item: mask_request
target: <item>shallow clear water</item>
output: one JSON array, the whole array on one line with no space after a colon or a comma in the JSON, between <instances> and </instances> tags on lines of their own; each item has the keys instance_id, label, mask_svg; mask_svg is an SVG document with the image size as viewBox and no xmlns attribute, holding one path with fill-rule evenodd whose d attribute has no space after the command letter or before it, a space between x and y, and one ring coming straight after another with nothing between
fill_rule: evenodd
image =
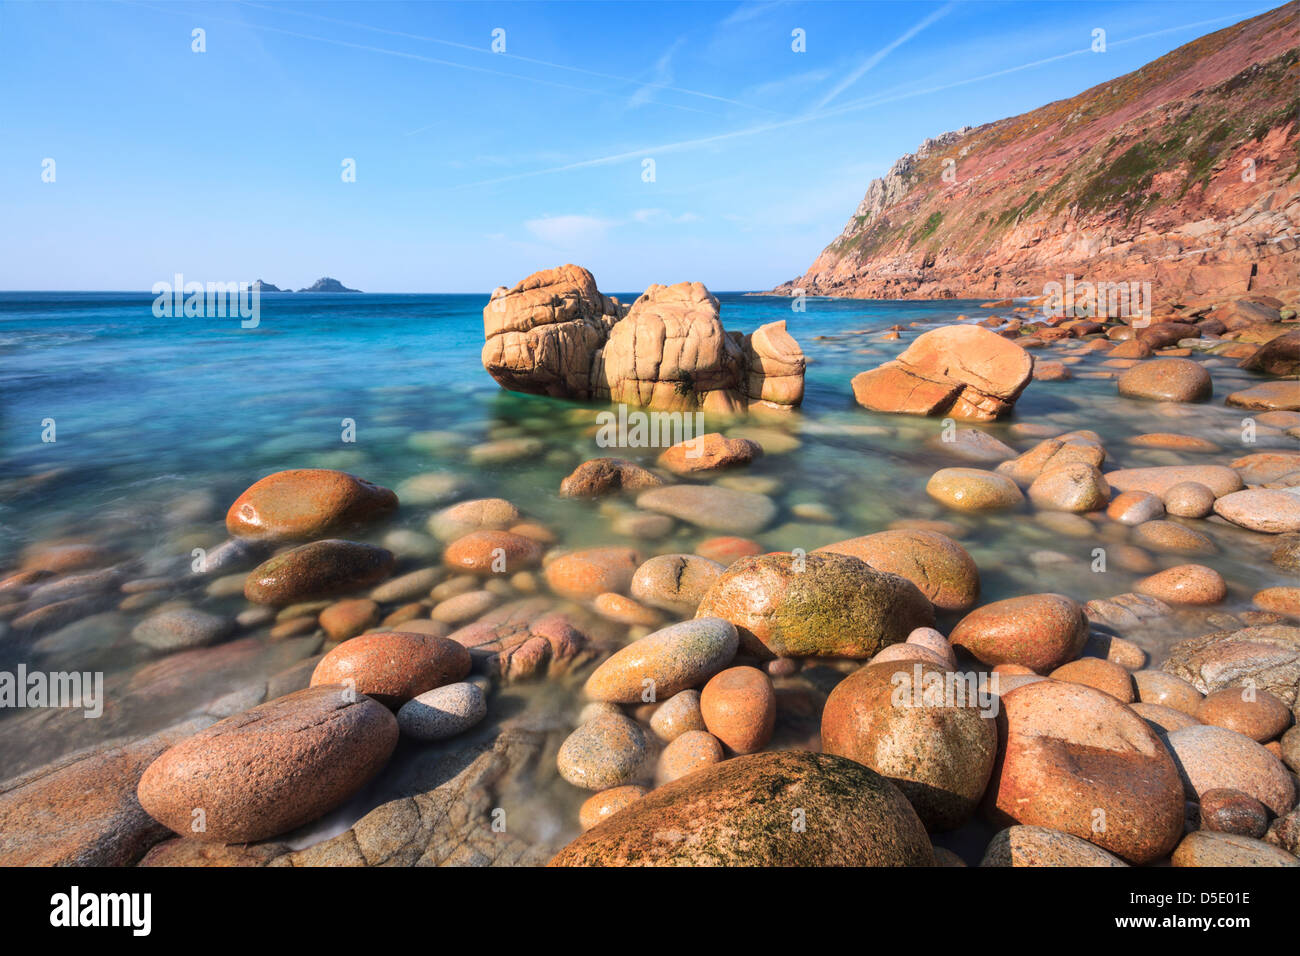
<instances>
[{"instance_id":1,"label":"shallow clear water","mask_svg":"<svg viewBox=\"0 0 1300 956\"><path fill-rule=\"evenodd\" d=\"M446 471L471 478L469 497L501 495L557 532L564 546L630 542L612 532L607 508L557 497L559 481L581 461L612 452L595 444L592 406L501 391L480 366L483 296L264 295L259 328L242 330L237 319L154 318L151 295L119 293L0 293L0 570L14 567L24 546L51 539L95 540L161 569L224 540L224 509L251 482L283 467L338 467L390 487L425 471ZM988 316L975 302L876 302L812 299L805 313L791 312L789 299L721 294L726 327L746 331L783 317L810 359L805 404L796 416L707 421L708 430L750 429L769 452L743 475L769 481L782 513L757 540L771 549L809 548L882 529L896 519L950 520L981 569L984 600L1055 589L1084 601L1126 592L1140 574L1111 562L1105 574L1093 571L1093 548L1127 541L1131 531L1110 521L1076 522L1077 537L1028 510L976 517L949 512L924 494L925 481L940 466L993 467L957 457L940 441L941 421L868 413L853 403L851 376L897 355L915 336L914 328ZM265 628L249 632L218 678L170 666L130 640L129 630L149 612L109 609L32 642L0 634L0 665L106 671L110 692L104 720L72 722L57 714L0 713L0 766L16 772L98 740L150 731L204 708L215 697L283 669L314 650L310 637L270 642ZM1252 377L1227 360L1209 359L1217 398L1199 406L1166 406L1119 399L1112 379L1086 377L1104 360L1069 341L1037 352L1041 358L1078 359L1071 382L1033 382L1008 420L979 427L1023 452L1040 439L1016 429L1019 423L1098 431L1109 454L1106 468L1183 463L1222 463L1251 452L1295 445L1280 431L1259 428L1255 444L1242 444L1241 413L1224 407L1221 397ZM1265 537L1203 520L1192 524L1215 540L1219 553L1195 558L1222 571L1233 590L1224 611L1245 608L1254 590L1287 581L1268 560ZM540 438L542 449L520 460L474 467L467 450L490 439ZM1159 431L1196 435L1218 443L1218 453L1164 452L1126 444L1134 435ZM1132 636L1158 657L1169 640L1214 629L1180 618L1161 631ZM668 539L637 543L648 554L689 550L713 533L681 525ZM247 606L241 597L213 597L187 584L168 594L232 616ZM419 531L436 507L405 504L394 524ZM905 327L901 341L884 341L878 333L894 324ZM619 455L651 461L658 450L621 449ZM1157 567L1185 562L1184 556L1150 555ZM56 421L56 442L41 441L45 419ZM342 441L343 419L355 421L355 442ZM795 515L815 505L816 520Z\"/></svg>"}]
</instances>

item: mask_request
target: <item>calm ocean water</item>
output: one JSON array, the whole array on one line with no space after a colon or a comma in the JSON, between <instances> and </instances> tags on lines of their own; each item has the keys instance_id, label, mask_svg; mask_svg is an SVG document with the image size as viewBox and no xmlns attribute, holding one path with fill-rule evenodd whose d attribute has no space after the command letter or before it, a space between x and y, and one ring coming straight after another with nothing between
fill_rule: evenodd
<instances>
[{"instance_id":1,"label":"calm ocean water","mask_svg":"<svg viewBox=\"0 0 1300 956\"><path fill-rule=\"evenodd\" d=\"M37 513L0 504L5 529L0 554L11 552L42 527L54 528L83 509L103 505L151 484L188 489L197 482L244 484L266 471L334 458L368 466L368 477L390 483L429 467L404 444L411 431L447 429L472 438L525 414L548 414L564 404L503 394L480 366L483 295L263 295L259 328L243 329L236 318L156 318L147 293L0 293L1 472L7 479L61 468L67 471ZM852 405L846 383L867 361L814 336L951 318L965 304L883 303L813 300L807 313L792 313L788 299L721 294L726 326L747 331L781 317L816 359L809 373L807 412L842 411ZM341 442L343 418L356 421L356 444ZM41 441L46 419L55 420L55 443Z\"/></svg>"},{"instance_id":2,"label":"calm ocean water","mask_svg":"<svg viewBox=\"0 0 1300 956\"><path fill-rule=\"evenodd\" d=\"M609 453L593 439L594 409L575 403L502 392L480 366L483 295L265 295L258 329L241 329L238 319L154 318L148 293L0 293L0 568L12 567L22 547L53 539L93 540L139 562L133 574L179 574L173 598L231 617L248 607L240 594L180 580L193 547L213 548L226 539L223 516L230 502L257 478L286 467L338 467L397 490L414 476L436 471L464 479L467 497L500 495L558 532L563 546L635 543L651 553L691 550L710 533L683 525L661 542L630 542L613 531L608 510L557 496L560 480L581 461ZM970 516L949 512L925 495L925 482L941 466L991 464L963 460L941 441L941 421L870 413L853 403L851 377L898 354L922 327L989 315L974 302L876 302L812 299L805 313L792 313L789 299L721 294L724 323L743 332L784 317L810 359L803 411L787 418L705 422L709 430L751 430L768 452L739 478L773 496L780 515L758 538L768 549L806 549L883 529L898 518L948 520L980 567L984 599L1052 590L1085 600L1123 593L1149 568L1114 559L1104 574L1093 570L1094 548L1123 544L1129 530L1112 522L1063 521L1026 512ZM63 721L57 734L32 734L27 722L60 719L57 713L0 716L0 761L16 772L88 743L165 726L251 678L264 678L297 660L257 630L265 647L206 685L202 675L177 676L129 634L149 610L110 608L31 642L0 639L0 669L23 661L49 669L104 669L113 688L106 720ZM1147 431L1196 434L1221 444L1220 461L1285 439L1240 450L1240 414L1217 402L1172 408L1117 399L1113 380L1093 376L1102 361L1075 341L1039 353L1076 362L1071 382L1031 384L1009 420L979 426L1020 452L1040 440L1023 423L1056 433L1087 427L1100 433L1113 467L1184 463L1187 455L1129 445L1127 439ZM1220 569L1240 596L1283 581L1249 532L1201 522L1220 550L1197 559ZM475 444L521 438L532 450L520 459L474 465L469 456ZM394 523L419 534L438 505L407 500ZM1212 358L1219 395L1246 373ZM895 324L905 328L901 341L884 341L878 333ZM615 451L649 463L657 449ZM54 419L57 441L42 442L43 421ZM342 441L344 419L354 421L356 442ZM1159 656L1162 639L1152 637L1148 650ZM1186 559L1162 554L1161 566Z\"/></svg>"}]
</instances>

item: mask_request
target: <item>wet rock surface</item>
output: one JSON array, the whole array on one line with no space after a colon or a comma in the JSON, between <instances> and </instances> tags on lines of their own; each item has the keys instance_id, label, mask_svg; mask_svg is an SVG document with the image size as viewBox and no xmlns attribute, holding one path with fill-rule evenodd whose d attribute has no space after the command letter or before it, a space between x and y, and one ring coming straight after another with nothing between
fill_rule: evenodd
<instances>
[{"instance_id":1,"label":"wet rock surface","mask_svg":"<svg viewBox=\"0 0 1300 956\"><path fill-rule=\"evenodd\" d=\"M735 758L680 779L647 795L574 840L551 861L552 865L761 865L933 865L933 852L920 821L897 789L870 770L844 758L807 753L768 753ZM817 824L797 833L791 825L793 811L802 809Z\"/></svg>"},{"instance_id":2,"label":"wet rock surface","mask_svg":"<svg viewBox=\"0 0 1300 956\"><path fill-rule=\"evenodd\" d=\"M886 645L903 641L912 630L933 623L933 607L911 582L897 575L879 572L852 556L816 552L803 558L773 555L742 559L729 567L705 595L696 614L701 617L720 617L735 625L745 650L760 657L801 656L827 656L869 658Z\"/></svg>"},{"instance_id":3,"label":"wet rock surface","mask_svg":"<svg viewBox=\"0 0 1300 956\"><path fill-rule=\"evenodd\" d=\"M278 539L302 539L319 537L382 519L397 510L397 496L390 490L343 472L325 469L297 469L269 475L248 488L230 507L226 517L227 529L236 537Z\"/></svg>"},{"instance_id":4,"label":"wet rock surface","mask_svg":"<svg viewBox=\"0 0 1300 956\"><path fill-rule=\"evenodd\" d=\"M341 685L305 689L222 721L165 750L143 773L137 789L140 804L149 815L177 833L212 843L245 843L283 834L335 808L377 773L389 759L397 740L397 722L388 710L366 697L349 696Z\"/></svg>"},{"instance_id":5,"label":"wet rock surface","mask_svg":"<svg viewBox=\"0 0 1300 956\"><path fill-rule=\"evenodd\" d=\"M394 556L387 550L364 544L336 539L328 539L300 546L275 557L260 565L249 574L244 589L245 596L253 603L280 606L327 597L331 597L375 584L390 574Z\"/></svg>"}]
</instances>

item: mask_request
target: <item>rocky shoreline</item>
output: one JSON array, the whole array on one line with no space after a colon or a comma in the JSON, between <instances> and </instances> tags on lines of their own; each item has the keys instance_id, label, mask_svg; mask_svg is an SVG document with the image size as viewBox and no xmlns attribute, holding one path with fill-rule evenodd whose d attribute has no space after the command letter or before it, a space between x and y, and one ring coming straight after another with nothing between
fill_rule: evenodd
<instances>
[{"instance_id":1,"label":"rocky shoreline","mask_svg":"<svg viewBox=\"0 0 1300 956\"><path fill-rule=\"evenodd\" d=\"M610 369L623 322L704 387L673 390L669 408L725 407L720 426L650 457L590 457L531 500L484 497L467 475L428 471L390 489L334 468L298 468L261 477L228 505L223 543L189 565L66 538L31 543L0 577L5 640L31 653L110 653L91 621L110 606L135 616L127 639L148 662L109 681L104 726L124 734L50 760L34 745L0 789L0 863L36 865L990 865L1299 865L1300 585L1300 537L1300 405L1297 304L1255 296L1141 325L1089 318L1036 319L1030 306L994 303L982 321L854 335L858 342L907 340L901 355L841 385L866 421L943 422L933 446L946 457L918 499L892 502L889 521L857 522L763 471L772 462L799 462L799 412L765 385L767 347L720 331L715 299L699 284L651 288L631 310L606 309L586 271L564 266L495 293L484 312L488 372L503 354L536 356L605 315L603 355L554 369ZM1092 429L1019 419L998 437L989 430L1030 398L1088 379L1113 383L1116 398L1189 431L1150 431L1119 448ZM1061 550L1026 551L1017 594L989 600L988 578L1001 575L980 535L1009 521L1079 546L1133 576L1133 588L1098 599L1076 592ZM527 468L545 446L518 428L456 452L469 469ZM83 733L67 711L33 709L0 722L6 741ZM1195 432L1200 408L1238 409L1243 447L1233 452ZM546 392L541 359L512 365L515 387ZM803 390L804 352L791 338L780 375ZM590 516L604 533L585 541L549 508ZM689 341L730 341L723 350L669 349L676 321ZM597 409L576 405L565 413L594 436ZM148 712L158 731L130 734L132 716ZM1241 555L1239 569L1222 570L1221 555Z\"/></svg>"}]
</instances>

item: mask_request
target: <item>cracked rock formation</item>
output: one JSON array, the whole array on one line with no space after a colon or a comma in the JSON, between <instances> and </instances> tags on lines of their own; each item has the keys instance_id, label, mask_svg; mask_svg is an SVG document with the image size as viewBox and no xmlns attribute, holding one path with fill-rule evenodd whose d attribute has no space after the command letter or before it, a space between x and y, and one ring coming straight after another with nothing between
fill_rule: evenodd
<instances>
[{"instance_id":1,"label":"cracked rock formation","mask_svg":"<svg viewBox=\"0 0 1300 956\"><path fill-rule=\"evenodd\" d=\"M565 614L553 610L552 602L544 598L525 598L489 611L474 622L454 631L449 637L468 649L477 670L511 682L542 676L553 677L563 674L590 659L594 649L588 646L588 638Z\"/></svg>"},{"instance_id":2,"label":"cracked rock formation","mask_svg":"<svg viewBox=\"0 0 1300 956\"><path fill-rule=\"evenodd\" d=\"M976 325L942 327L922 334L895 360L853 377L852 386L857 403L876 411L929 415L944 414L967 420L993 420L1009 412L1032 377L1034 359L1020 345Z\"/></svg>"},{"instance_id":3,"label":"cracked rock formation","mask_svg":"<svg viewBox=\"0 0 1300 956\"><path fill-rule=\"evenodd\" d=\"M1203 693L1210 694L1231 687L1252 686L1269 692L1278 698L1300 719L1300 628L1283 625L1249 626L1235 631L1221 631L1181 641L1172 647L1161 669L1187 681Z\"/></svg>"},{"instance_id":4,"label":"cracked rock formation","mask_svg":"<svg viewBox=\"0 0 1300 956\"><path fill-rule=\"evenodd\" d=\"M593 275L579 266L566 265L533 274L511 288L497 288L483 312L486 342L481 356L485 369L508 390L583 400L595 400L680 411L744 412L752 403L774 409L788 409L801 404L805 356L782 322L766 324L750 335L724 330L717 300L701 283L682 282L671 286L652 285L629 307L598 291Z\"/></svg>"}]
</instances>

